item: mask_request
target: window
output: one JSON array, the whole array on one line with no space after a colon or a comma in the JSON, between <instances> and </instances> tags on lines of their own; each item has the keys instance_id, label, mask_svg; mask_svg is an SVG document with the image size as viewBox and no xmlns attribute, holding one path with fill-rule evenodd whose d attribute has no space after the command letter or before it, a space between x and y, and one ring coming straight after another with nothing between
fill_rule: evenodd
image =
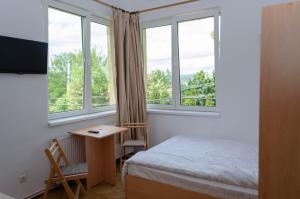
<instances>
[{"instance_id":1,"label":"window","mask_svg":"<svg viewBox=\"0 0 300 199\"><path fill-rule=\"evenodd\" d=\"M214 34L214 17L208 17L210 18L199 19L181 22L178 23L178 33L180 69L180 95L181 97L180 104L184 106L200 106L213 107L216 105L215 96L215 70L214 41L215 43Z\"/></svg>"},{"instance_id":2,"label":"window","mask_svg":"<svg viewBox=\"0 0 300 199\"><path fill-rule=\"evenodd\" d=\"M49 8L49 58L50 60L48 72L49 105L49 113L53 113L71 111L83 109L84 103L83 99L84 93L84 70L82 48L82 20L80 16L75 15Z\"/></svg>"},{"instance_id":3,"label":"window","mask_svg":"<svg viewBox=\"0 0 300 199\"><path fill-rule=\"evenodd\" d=\"M162 108L184 110L207 111L212 111L216 110L217 103L216 96L216 69L219 63L219 46L220 42L219 31L220 25L219 10L213 10L195 15L178 17L160 22L143 23L143 39L145 63L147 72L146 76L147 82L147 100L149 108Z\"/></svg>"},{"instance_id":4,"label":"window","mask_svg":"<svg viewBox=\"0 0 300 199\"><path fill-rule=\"evenodd\" d=\"M147 73L146 86L147 84L147 100L148 104L163 104L168 105L172 104L172 73L171 75L172 67L172 57L171 34L171 27L169 24L168 26L164 26L146 29L145 29L144 33L145 39L145 62Z\"/></svg>"},{"instance_id":5,"label":"window","mask_svg":"<svg viewBox=\"0 0 300 199\"><path fill-rule=\"evenodd\" d=\"M91 63L91 78L92 100L92 106L95 108L106 106L114 104L113 86L112 79L112 69L109 65L109 39L108 41L109 28L106 26L98 23L92 22L91 25L91 47L90 51Z\"/></svg>"},{"instance_id":6,"label":"window","mask_svg":"<svg viewBox=\"0 0 300 199\"><path fill-rule=\"evenodd\" d=\"M89 16L83 12L77 12L73 9L63 5L64 10L48 7L48 32L49 54L48 77L48 108L49 118L52 119L107 110L113 108L114 101L111 71L111 66L109 52L109 29L104 20Z\"/></svg>"}]
</instances>

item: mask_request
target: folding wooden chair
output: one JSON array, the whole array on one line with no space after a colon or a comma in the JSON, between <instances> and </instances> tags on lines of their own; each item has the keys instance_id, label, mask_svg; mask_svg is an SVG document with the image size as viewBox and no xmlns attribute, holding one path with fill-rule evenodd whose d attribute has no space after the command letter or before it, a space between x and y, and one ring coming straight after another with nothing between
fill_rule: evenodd
<instances>
[{"instance_id":1,"label":"folding wooden chair","mask_svg":"<svg viewBox=\"0 0 300 199\"><path fill-rule=\"evenodd\" d=\"M121 132L121 151L120 164L121 170L123 165L126 160L126 148L131 147L143 147L145 151L146 150L148 149L148 123L125 123L120 126L123 127L128 128L129 131L128 131ZM128 132L130 133L131 132L135 130L136 129L141 129L143 134L143 140L135 139L125 139L125 134Z\"/></svg>"},{"instance_id":2,"label":"folding wooden chair","mask_svg":"<svg viewBox=\"0 0 300 199\"><path fill-rule=\"evenodd\" d=\"M85 195L86 191L81 182L80 179L86 179L88 175L88 168L86 163L72 164L71 165L60 145L56 138L54 139L52 144L50 148L45 149L45 152L50 162L51 166L50 174L49 175L48 180L46 180L46 187L45 192L42 199L46 199L49 191L51 188L53 184L61 183L63 186L66 192L69 199L77 199L81 190ZM76 191L74 194L68 183L68 181L72 181L73 180L77 183ZM63 166L59 166L62 165L60 163L62 159L64 163Z\"/></svg>"}]
</instances>

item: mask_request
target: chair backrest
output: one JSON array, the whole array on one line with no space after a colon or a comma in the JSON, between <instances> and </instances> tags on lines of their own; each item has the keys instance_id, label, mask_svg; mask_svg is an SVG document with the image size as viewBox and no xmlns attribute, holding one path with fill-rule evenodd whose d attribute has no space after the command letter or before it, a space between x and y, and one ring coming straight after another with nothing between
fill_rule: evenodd
<instances>
[{"instance_id":1,"label":"chair backrest","mask_svg":"<svg viewBox=\"0 0 300 199\"><path fill-rule=\"evenodd\" d=\"M148 145L148 127L149 129L148 123L123 123L121 126L125 128L128 128L129 130L140 129L142 130L144 140L147 145ZM124 139L122 135L121 138L121 143L123 143Z\"/></svg>"},{"instance_id":2,"label":"chair backrest","mask_svg":"<svg viewBox=\"0 0 300 199\"><path fill-rule=\"evenodd\" d=\"M63 159L64 165L69 165L70 163L60 145L57 139L53 139L53 143L52 144L49 148L45 149L46 156L47 156L50 162L51 166L51 170L53 170L53 172L58 174L59 176L63 178L63 174L60 168L60 163Z\"/></svg>"}]
</instances>

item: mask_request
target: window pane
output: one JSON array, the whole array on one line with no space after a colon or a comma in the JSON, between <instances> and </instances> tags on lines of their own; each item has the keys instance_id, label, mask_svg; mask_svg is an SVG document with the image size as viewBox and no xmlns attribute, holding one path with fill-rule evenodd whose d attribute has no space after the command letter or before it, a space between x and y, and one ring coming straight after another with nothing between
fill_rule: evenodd
<instances>
[{"instance_id":1,"label":"window pane","mask_svg":"<svg viewBox=\"0 0 300 199\"><path fill-rule=\"evenodd\" d=\"M151 28L144 30L145 46L145 56L147 72L147 104L162 104L167 105L172 104L172 74L171 76L172 68L172 63L171 25L166 26Z\"/></svg>"},{"instance_id":2,"label":"window pane","mask_svg":"<svg viewBox=\"0 0 300 199\"><path fill-rule=\"evenodd\" d=\"M82 50L82 32L81 17L79 16L60 11L55 9L49 8L49 58L48 79L49 113L63 112L83 109L84 74L84 70Z\"/></svg>"},{"instance_id":3,"label":"window pane","mask_svg":"<svg viewBox=\"0 0 300 199\"><path fill-rule=\"evenodd\" d=\"M214 40L214 20L213 16L208 18L200 19L190 21L180 22L178 25L180 67L181 105L188 106L202 106L213 107L216 105L215 94L215 69Z\"/></svg>"},{"instance_id":4,"label":"window pane","mask_svg":"<svg viewBox=\"0 0 300 199\"><path fill-rule=\"evenodd\" d=\"M92 104L94 108L97 107L105 106L114 104L113 82L112 81L112 69L109 63L109 41L108 39L109 29L106 25L99 24L92 22L91 25L91 72L92 80L91 78L92 94Z\"/></svg>"}]
</instances>

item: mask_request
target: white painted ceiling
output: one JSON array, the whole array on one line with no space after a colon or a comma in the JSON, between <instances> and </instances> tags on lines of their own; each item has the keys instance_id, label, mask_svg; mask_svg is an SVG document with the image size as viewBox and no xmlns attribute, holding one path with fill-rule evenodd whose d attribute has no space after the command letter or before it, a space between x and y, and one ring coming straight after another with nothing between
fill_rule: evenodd
<instances>
[{"instance_id":1,"label":"white painted ceiling","mask_svg":"<svg viewBox=\"0 0 300 199\"><path fill-rule=\"evenodd\" d=\"M102 0L105 2L129 11L136 11L145 9L159 6L168 4L173 3L184 1L185 0Z\"/></svg>"}]
</instances>

